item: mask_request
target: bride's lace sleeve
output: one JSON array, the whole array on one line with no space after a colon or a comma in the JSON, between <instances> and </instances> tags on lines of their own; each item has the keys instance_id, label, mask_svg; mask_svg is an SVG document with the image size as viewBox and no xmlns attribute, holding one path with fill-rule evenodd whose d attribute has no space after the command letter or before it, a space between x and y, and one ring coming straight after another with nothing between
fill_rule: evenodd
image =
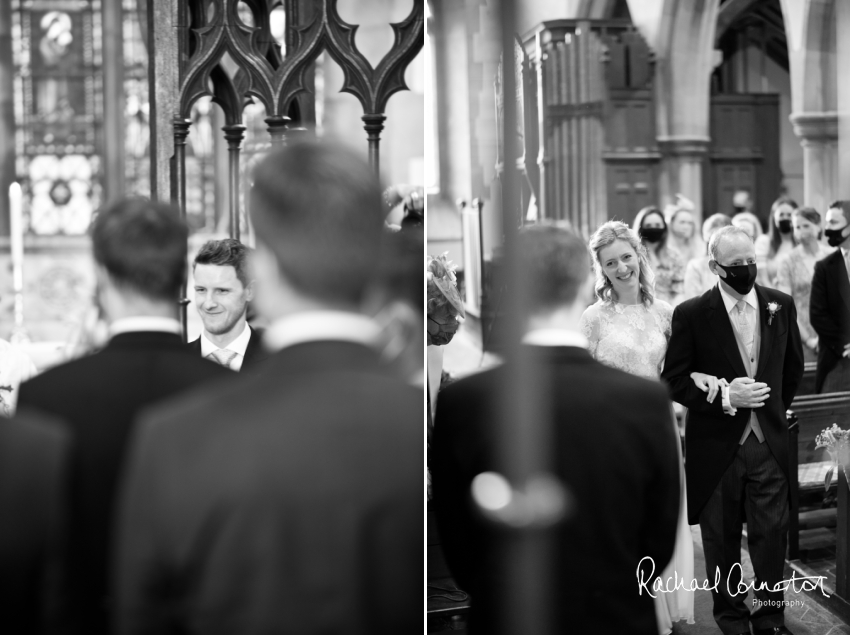
<instances>
[{"instance_id":1,"label":"bride's lace sleeve","mask_svg":"<svg viewBox=\"0 0 850 635\"><path fill-rule=\"evenodd\" d=\"M594 304L586 309L581 318L580 323L580 328L582 333L587 339L589 343L588 349L591 355L595 358L599 341L599 321L598 306Z\"/></svg>"}]
</instances>

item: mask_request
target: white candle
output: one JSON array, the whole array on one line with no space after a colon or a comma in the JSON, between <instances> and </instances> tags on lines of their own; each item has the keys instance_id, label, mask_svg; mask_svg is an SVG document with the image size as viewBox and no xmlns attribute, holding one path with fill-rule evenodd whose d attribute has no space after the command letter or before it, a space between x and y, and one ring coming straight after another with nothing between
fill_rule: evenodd
<instances>
[{"instance_id":1,"label":"white candle","mask_svg":"<svg viewBox=\"0 0 850 635\"><path fill-rule=\"evenodd\" d=\"M22 200L22 191L19 183L13 182L9 188L10 214L10 233L11 255L13 270L13 288L16 293L22 292L23 288L22 271L24 248L24 234Z\"/></svg>"}]
</instances>

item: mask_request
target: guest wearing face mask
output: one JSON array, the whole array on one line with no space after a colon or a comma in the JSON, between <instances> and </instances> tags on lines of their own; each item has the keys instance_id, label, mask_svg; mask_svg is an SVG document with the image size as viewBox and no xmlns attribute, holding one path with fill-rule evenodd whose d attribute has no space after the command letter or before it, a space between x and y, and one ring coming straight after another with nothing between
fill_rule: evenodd
<instances>
[{"instance_id":1,"label":"guest wearing face mask","mask_svg":"<svg viewBox=\"0 0 850 635\"><path fill-rule=\"evenodd\" d=\"M837 247L836 252L815 263L810 302L810 318L812 326L819 337L816 382L816 392L823 393L845 391L850 387L850 201L835 201L826 212L825 233L830 247Z\"/></svg>"},{"instance_id":2,"label":"guest wearing face mask","mask_svg":"<svg viewBox=\"0 0 850 635\"><path fill-rule=\"evenodd\" d=\"M682 195L678 193L675 205L668 205L665 209L666 221L670 229L670 234L668 238L668 245L680 253L685 263L704 255L706 247L696 229L696 223L694 215L695 208L694 203Z\"/></svg>"},{"instance_id":3,"label":"guest wearing face mask","mask_svg":"<svg viewBox=\"0 0 850 635\"><path fill-rule=\"evenodd\" d=\"M790 253L797 243L793 233L793 213L798 207L797 203L792 199L786 196L782 196L772 203L768 233L759 237L755 241L756 256L759 270L757 282L762 285L775 288L777 270L779 259Z\"/></svg>"},{"instance_id":4,"label":"guest wearing face mask","mask_svg":"<svg viewBox=\"0 0 850 635\"><path fill-rule=\"evenodd\" d=\"M829 255L835 250L819 242L822 235L820 214L812 208L804 207L793 212L794 236L798 243L787 256L779 260L776 281L776 288L793 297L798 310L797 321L803 344L805 362L815 361L818 344L817 334L812 327L809 317L810 296L815 263Z\"/></svg>"},{"instance_id":5,"label":"guest wearing face mask","mask_svg":"<svg viewBox=\"0 0 850 635\"><path fill-rule=\"evenodd\" d=\"M640 236L642 244L646 248L650 267L655 276L655 292L656 298L667 302L674 306L682 299L684 288L684 278L685 262L679 252L669 246L668 241L669 232L667 224L662 213L657 207L649 206L640 210L635 218L632 229Z\"/></svg>"}]
</instances>

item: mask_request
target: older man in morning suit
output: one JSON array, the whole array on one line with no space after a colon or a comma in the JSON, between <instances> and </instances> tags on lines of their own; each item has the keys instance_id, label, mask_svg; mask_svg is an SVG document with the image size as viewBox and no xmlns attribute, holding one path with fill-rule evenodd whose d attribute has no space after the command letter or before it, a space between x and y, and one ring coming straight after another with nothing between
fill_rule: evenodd
<instances>
[{"instance_id":1,"label":"older man in morning suit","mask_svg":"<svg viewBox=\"0 0 850 635\"><path fill-rule=\"evenodd\" d=\"M535 364L541 385L550 387L553 469L575 498L575 516L556 529L555 578L550 590L554 623L551 632L657 634L658 628L652 597L640 592L635 578L642 558L653 558L656 575L664 569L673 554L680 499L679 462L670 403L663 385L605 366L592 358L578 324L592 292L588 249L582 240L567 230L538 224L522 231L518 239L523 280L530 284L526 333L523 342L531 363ZM504 366L459 380L442 390L435 423L431 460L433 497L445 559L457 584L473 596L470 633L488 634L497 631L499 598L494 563L499 558L501 530L482 520L471 502L470 485L476 475L496 469L498 394L504 386Z\"/></svg>"},{"instance_id":2,"label":"older man in morning suit","mask_svg":"<svg viewBox=\"0 0 850 635\"><path fill-rule=\"evenodd\" d=\"M269 154L256 168L250 208L257 237L254 266L259 312L271 321L264 338L273 352L258 375L239 374L231 385L214 392L202 389L151 414L139 428L124 484L116 553L117 633L197 632L211 635L269 633L414 633L422 626L423 470L422 393L381 365L376 323L361 312L361 301L376 268L383 229L380 189L370 167L352 150L315 143L297 143Z\"/></svg>"},{"instance_id":3,"label":"older man in morning suit","mask_svg":"<svg viewBox=\"0 0 850 635\"><path fill-rule=\"evenodd\" d=\"M718 285L700 296L684 302L674 309L671 334L662 377L669 384L674 400L689 408L686 429L686 468L689 522L701 526L708 579L713 582L718 569L722 579L717 591L712 591L714 618L724 635L748 634L752 623L755 635L786 634L782 591L756 590L752 614L744 602L746 594L735 594L740 576L740 550L743 522L747 522L748 544L757 581L772 588L783 579L788 525L788 426L785 415L803 375L803 355L793 299L784 293L755 284L757 270L754 245L748 235L736 227L723 227L709 241L710 269L719 278ZM691 372L702 372L725 380L721 399L709 400L690 378Z\"/></svg>"},{"instance_id":4,"label":"older man in morning suit","mask_svg":"<svg viewBox=\"0 0 850 635\"><path fill-rule=\"evenodd\" d=\"M18 406L37 408L69 423L73 446L67 492L70 503L67 541L67 587L65 591L71 632L108 633L107 562L116 485L127 441L136 416L143 408L206 381L233 375L218 365L193 355L182 341L177 318L181 285L185 281L188 229L175 208L139 198L116 201L99 211L91 230L96 273L98 301L109 325L111 339L103 350L51 369L21 385Z\"/></svg>"}]
</instances>

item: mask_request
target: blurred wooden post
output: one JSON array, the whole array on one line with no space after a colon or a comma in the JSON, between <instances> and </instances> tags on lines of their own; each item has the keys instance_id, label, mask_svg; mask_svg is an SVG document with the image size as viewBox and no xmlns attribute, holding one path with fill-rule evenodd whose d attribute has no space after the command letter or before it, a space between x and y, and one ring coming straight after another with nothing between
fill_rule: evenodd
<instances>
[{"instance_id":1,"label":"blurred wooden post","mask_svg":"<svg viewBox=\"0 0 850 635\"><path fill-rule=\"evenodd\" d=\"M523 491L536 476L548 470L546 434L548 400L539 380L539 370L524 353L520 342L524 330L523 311L527 306L525 285L518 267L517 221L521 216L516 209L520 185L516 159L519 155L517 132L517 92L514 50L516 17L514 0L500 0L500 11L502 62L503 115L501 135L503 142L503 163L501 197L504 239L504 271L509 292L504 306L506 371L503 375L505 383L493 398L500 401L496 455L497 471L504 475L514 491ZM531 526L523 528L509 528L504 532L494 584L498 584L497 605L501 613L497 620L500 635L539 635L551 631L550 608L545 600L548 595L548 570L552 559L547 547L545 530Z\"/></svg>"}]
</instances>

